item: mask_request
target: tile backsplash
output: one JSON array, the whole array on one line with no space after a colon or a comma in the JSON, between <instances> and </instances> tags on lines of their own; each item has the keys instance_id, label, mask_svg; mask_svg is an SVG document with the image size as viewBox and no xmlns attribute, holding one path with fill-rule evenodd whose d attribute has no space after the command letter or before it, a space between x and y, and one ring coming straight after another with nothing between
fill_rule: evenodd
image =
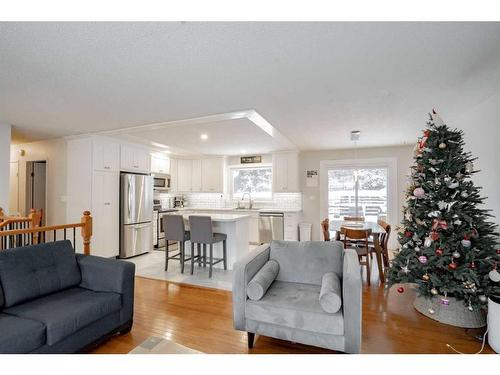
<instances>
[{"instance_id":1,"label":"tile backsplash","mask_svg":"<svg viewBox=\"0 0 500 375\"><path fill-rule=\"evenodd\" d=\"M182 195L185 197L186 207L205 208L211 208L215 209L220 208L231 208L236 206L236 200L232 200L229 195L217 193L186 193ZM274 209L276 208L294 210L302 210L302 193L274 193L272 201L258 201L254 202L254 208L265 208ZM155 199L160 199L162 206L168 206L168 198L177 194L155 192Z\"/></svg>"}]
</instances>

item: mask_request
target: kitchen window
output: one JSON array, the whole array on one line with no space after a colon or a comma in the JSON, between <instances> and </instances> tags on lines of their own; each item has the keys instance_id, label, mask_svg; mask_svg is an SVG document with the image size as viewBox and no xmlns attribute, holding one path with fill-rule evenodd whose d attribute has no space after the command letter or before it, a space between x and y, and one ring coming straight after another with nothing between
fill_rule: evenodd
<instances>
[{"instance_id":1,"label":"kitchen window","mask_svg":"<svg viewBox=\"0 0 500 375\"><path fill-rule=\"evenodd\" d=\"M272 166L253 166L251 167L239 167L231 168L230 179L232 199L241 199L244 193L250 193L253 200L272 200Z\"/></svg>"}]
</instances>

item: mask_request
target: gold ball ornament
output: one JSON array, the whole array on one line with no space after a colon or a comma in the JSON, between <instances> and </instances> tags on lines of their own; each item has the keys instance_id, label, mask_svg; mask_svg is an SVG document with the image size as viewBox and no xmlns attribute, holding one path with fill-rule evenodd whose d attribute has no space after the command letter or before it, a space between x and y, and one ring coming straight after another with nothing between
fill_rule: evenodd
<instances>
[{"instance_id":1,"label":"gold ball ornament","mask_svg":"<svg viewBox=\"0 0 500 375\"><path fill-rule=\"evenodd\" d=\"M438 293L437 289L436 288L432 288L430 292L431 292L432 295L437 295Z\"/></svg>"},{"instance_id":2,"label":"gold ball ornament","mask_svg":"<svg viewBox=\"0 0 500 375\"><path fill-rule=\"evenodd\" d=\"M438 149L445 149L447 147L446 143L440 143L438 147L440 148Z\"/></svg>"},{"instance_id":3,"label":"gold ball ornament","mask_svg":"<svg viewBox=\"0 0 500 375\"><path fill-rule=\"evenodd\" d=\"M424 274L422 277L423 280L425 281L429 281L430 278L428 274Z\"/></svg>"}]
</instances>

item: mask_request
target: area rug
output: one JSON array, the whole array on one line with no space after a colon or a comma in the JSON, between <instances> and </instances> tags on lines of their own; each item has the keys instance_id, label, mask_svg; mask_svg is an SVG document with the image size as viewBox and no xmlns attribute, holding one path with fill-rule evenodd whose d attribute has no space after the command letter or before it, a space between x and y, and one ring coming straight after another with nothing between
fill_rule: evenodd
<instances>
[{"instance_id":1,"label":"area rug","mask_svg":"<svg viewBox=\"0 0 500 375\"><path fill-rule=\"evenodd\" d=\"M187 347L176 343L170 340L152 336L150 337L138 346L128 353L131 354L203 354L203 353Z\"/></svg>"}]
</instances>

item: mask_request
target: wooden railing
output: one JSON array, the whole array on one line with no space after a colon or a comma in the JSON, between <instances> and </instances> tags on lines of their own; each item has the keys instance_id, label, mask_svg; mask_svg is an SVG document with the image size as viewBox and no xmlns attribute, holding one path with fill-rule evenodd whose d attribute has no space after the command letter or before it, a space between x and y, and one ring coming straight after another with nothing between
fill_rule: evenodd
<instances>
[{"instance_id":1,"label":"wooden railing","mask_svg":"<svg viewBox=\"0 0 500 375\"><path fill-rule=\"evenodd\" d=\"M92 233L92 218L89 211L84 211L80 223L46 226L40 226L40 214L32 211L29 218L13 217L4 217L0 218L0 250L42 243L44 243L48 240L56 241L62 237L58 238L58 232L63 231L62 239L68 239L68 231L72 232L73 247L76 247L76 232L77 228L81 228L81 235L83 242L83 250L86 255L90 255L90 245ZM27 222L29 224L22 228L15 225L26 225Z\"/></svg>"}]
</instances>

